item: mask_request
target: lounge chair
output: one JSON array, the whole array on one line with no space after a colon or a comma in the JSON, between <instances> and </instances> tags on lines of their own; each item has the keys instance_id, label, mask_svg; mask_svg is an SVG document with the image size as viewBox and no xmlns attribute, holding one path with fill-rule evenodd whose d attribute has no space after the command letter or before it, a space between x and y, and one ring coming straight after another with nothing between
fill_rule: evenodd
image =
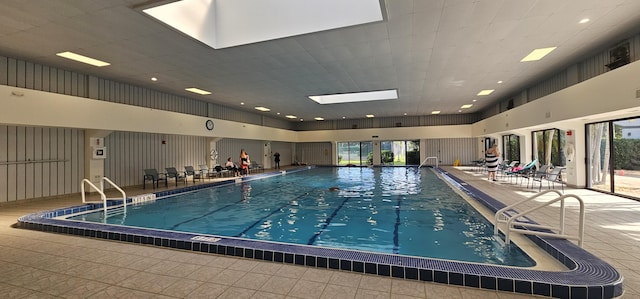
<instances>
[{"instance_id":1,"label":"lounge chair","mask_svg":"<svg viewBox=\"0 0 640 299\"><path fill-rule=\"evenodd\" d=\"M509 176L515 177L517 184L517 179L518 177L522 178L527 175L530 175L531 172L536 170L535 169L536 165L538 161L539 160L535 159L533 161L525 165L523 168L506 172L505 174Z\"/></svg>"},{"instance_id":2,"label":"lounge chair","mask_svg":"<svg viewBox=\"0 0 640 299\"><path fill-rule=\"evenodd\" d=\"M253 161L252 160L249 166L249 169L251 172L256 171L264 171L264 167L261 165Z\"/></svg>"},{"instance_id":3,"label":"lounge chair","mask_svg":"<svg viewBox=\"0 0 640 299\"><path fill-rule=\"evenodd\" d=\"M551 165L542 165L539 169L531 172L525 175L524 175L523 179L527 177L528 183L527 181L527 186L529 189L529 184L531 181L531 188L533 188L533 182L546 178L551 167Z\"/></svg>"},{"instance_id":4,"label":"lounge chair","mask_svg":"<svg viewBox=\"0 0 640 299\"><path fill-rule=\"evenodd\" d=\"M171 179L175 179L176 185L177 187L178 183L178 180L183 180L186 184L186 175L178 172L175 167L167 167L169 168L165 168L167 172L166 174L166 178L167 180Z\"/></svg>"},{"instance_id":5,"label":"lounge chair","mask_svg":"<svg viewBox=\"0 0 640 299\"><path fill-rule=\"evenodd\" d=\"M210 179L216 176L216 173L210 170L207 165L199 165L201 177L205 177Z\"/></svg>"},{"instance_id":6,"label":"lounge chair","mask_svg":"<svg viewBox=\"0 0 640 299\"><path fill-rule=\"evenodd\" d=\"M192 178L192 180L195 184L195 180L201 180L202 178L202 173L200 172L196 172L193 166L185 166L185 176L187 177L191 176Z\"/></svg>"},{"instance_id":7,"label":"lounge chair","mask_svg":"<svg viewBox=\"0 0 640 299\"><path fill-rule=\"evenodd\" d=\"M215 170L216 176L221 177L225 176L230 173L232 172L218 164L216 164L213 169Z\"/></svg>"},{"instance_id":8,"label":"lounge chair","mask_svg":"<svg viewBox=\"0 0 640 299\"><path fill-rule=\"evenodd\" d=\"M554 167L546 176L538 178L539 179L534 179L535 181L539 181L539 191L541 191L542 181L547 181L548 187L550 190L552 185L555 190L555 184L556 182L560 184L562 188L562 192L564 193L564 183L562 179L562 171L566 168L564 167Z\"/></svg>"},{"instance_id":9,"label":"lounge chair","mask_svg":"<svg viewBox=\"0 0 640 299\"><path fill-rule=\"evenodd\" d=\"M143 189L147 188L146 187L146 181L150 180L154 189L158 187L158 183L159 181L163 181L165 182L165 186L167 186L167 181L166 176L163 175L158 173L159 172L155 169L145 169L144 171L143 184Z\"/></svg>"}]
</instances>

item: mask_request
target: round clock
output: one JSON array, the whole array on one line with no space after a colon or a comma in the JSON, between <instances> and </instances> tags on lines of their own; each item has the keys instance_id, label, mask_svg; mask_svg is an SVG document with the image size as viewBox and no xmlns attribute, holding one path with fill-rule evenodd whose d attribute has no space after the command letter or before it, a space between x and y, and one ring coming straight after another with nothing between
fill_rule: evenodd
<instances>
[{"instance_id":1,"label":"round clock","mask_svg":"<svg viewBox=\"0 0 640 299\"><path fill-rule=\"evenodd\" d=\"M205 125L208 131L209 130L213 130L214 128L214 124L212 120L207 120Z\"/></svg>"}]
</instances>

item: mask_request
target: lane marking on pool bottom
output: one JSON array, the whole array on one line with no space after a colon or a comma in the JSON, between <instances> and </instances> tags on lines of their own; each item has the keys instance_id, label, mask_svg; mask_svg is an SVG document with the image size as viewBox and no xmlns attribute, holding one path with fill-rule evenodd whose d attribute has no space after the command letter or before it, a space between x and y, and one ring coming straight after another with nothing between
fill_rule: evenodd
<instances>
[{"instance_id":1,"label":"lane marking on pool bottom","mask_svg":"<svg viewBox=\"0 0 640 299\"><path fill-rule=\"evenodd\" d=\"M393 249L393 254L397 254L399 250L399 227L401 223L400 212L402 200L402 196L398 196L397 200L396 213L396 220L394 228L393 237L393 242L394 244Z\"/></svg>"},{"instance_id":2,"label":"lane marking on pool bottom","mask_svg":"<svg viewBox=\"0 0 640 299\"><path fill-rule=\"evenodd\" d=\"M330 224L333 219L337 214L339 210L343 207L350 198L351 197L346 197L343 201L333 212L326 220L324 224L321 226L320 230L313 235L309 240L306 245L313 245L320 234L325 231L326 227Z\"/></svg>"},{"instance_id":3,"label":"lane marking on pool bottom","mask_svg":"<svg viewBox=\"0 0 640 299\"><path fill-rule=\"evenodd\" d=\"M316 190L314 189L309 190L311 191L306 192L301 195L294 198L273 211L267 215L261 218L245 229L241 232L235 235L235 237L241 237L243 236L250 230L261 223L263 223L266 219L279 212L288 206L292 205L291 202L295 201L301 198L310 194L312 194L310 193Z\"/></svg>"}]
</instances>

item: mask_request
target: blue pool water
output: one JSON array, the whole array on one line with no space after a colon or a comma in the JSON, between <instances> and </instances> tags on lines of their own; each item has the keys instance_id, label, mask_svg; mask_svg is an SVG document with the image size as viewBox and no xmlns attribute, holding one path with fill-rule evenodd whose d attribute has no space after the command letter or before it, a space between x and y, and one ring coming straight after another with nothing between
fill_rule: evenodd
<instances>
[{"instance_id":1,"label":"blue pool water","mask_svg":"<svg viewBox=\"0 0 640 299\"><path fill-rule=\"evenodd\" d=\"M262 240L435 258L524 267L534 266L535 262L514 245L506 246L493 238L493 225L474 209L431 169L389 167L375 168L340 168L323 167L299 172L202 190L170 197L151 203L129 207L126 215L109 217L106 221L101 211L73 217L69 219L142 227ZM338 191L331 191L330 187L339 187Z\"/></svg>"}]
</instances>

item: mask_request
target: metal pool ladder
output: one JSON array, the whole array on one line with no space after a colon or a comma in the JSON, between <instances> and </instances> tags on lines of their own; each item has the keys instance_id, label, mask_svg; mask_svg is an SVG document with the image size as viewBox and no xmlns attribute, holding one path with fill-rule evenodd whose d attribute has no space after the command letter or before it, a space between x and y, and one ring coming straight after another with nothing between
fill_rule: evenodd
<instances>
[{"instance_id":1,"label":"metal pool ladder","mask_svg":"<svg viewBox=\"0 0 640 299\"><path fill-rule=\"evenodd\" d=\"M504 229L505 241L506 245L510 243L510 233L513 232L532 235L578 240L578 245L582 247L584 235L584 221L585 217L584 202L579 196L571 194L562 195L558 190L548 190L536 194L526 199L503 208L496 212L495 217L494 235L499 237L499 224L506 224ZM560 201L559 220L559 225L556 227L537 224L532 221L525 216L535 211L555 203ZM580 208L578 231L577 235L569 235L565 233L565 198L574 198L579 202ZM520 205L531 201L548 193L555 193L559 196L549 200L543 200L534 207L522 212L517 212L514 208Z\"/></svg>"},{"instance_id":2,"label":"metal pool ladder","mask_svg":"<svg viewBox=\"0 0 640 299\"><path fill-rule=\"evenodd\" d=\"M435 159L435 168L438 168L438 157L433 156L431 157L426 157L424 161L420 164L418 168L422 167L427 161L431 159Z\"/></svg>"},{"instance_id":3,"label":"metal pool ladder","mask_svg":"<svg viewBox=\"0 0 640 299\"><path fill-rule=\"evenodd\" d=\"M100 188L96 187L92 182L87 179L83 179L81 183L82 202L87 203L85 195L85 183L86 183L100 194L103 205L104 214L106 219L111 216L123 214L126 214L126 195L124 191L112 181L106 177L102 177L100 181ZM104 183L105 181L115 188L121 193L122 197L120 198L107 198L104 192ZM109 201L117 201L115 200L122 201L122 205L114 205L110 208L107 203Z\"/></svg>"}]
</instances>

